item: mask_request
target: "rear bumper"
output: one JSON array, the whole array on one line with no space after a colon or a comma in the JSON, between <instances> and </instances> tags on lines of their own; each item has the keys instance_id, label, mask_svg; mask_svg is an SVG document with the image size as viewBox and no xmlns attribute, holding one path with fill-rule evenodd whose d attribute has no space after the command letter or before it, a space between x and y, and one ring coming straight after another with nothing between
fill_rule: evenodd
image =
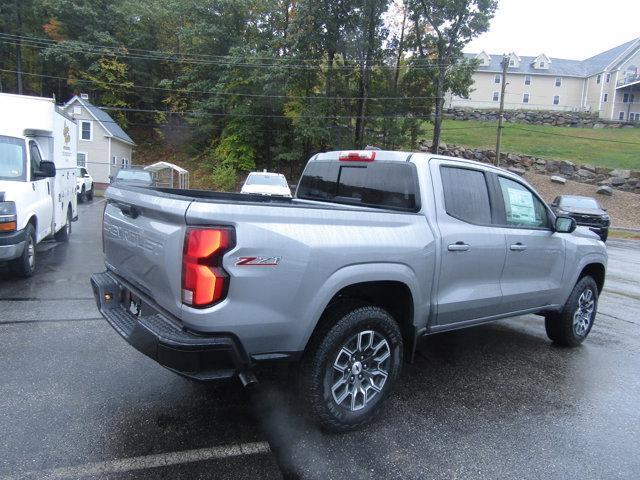
<instances>
[{"instance_id":1,"label":"rear bumper","mask_svg":"<svg viewBox=\"0 0 640 480\"><path fill-rule=\"evenodd\" d=\"M110 325L131 345L166 368L191 379L207 381L229 378L239 374L244 374L250 367L250 360L240 343L233 335L226 334L214 335L199 335L181 328L177 320L170 317L166 312L162 312L147 299L117 277L108 272L91 275L91 283L97 305L100 312ZM131 292L140 299L142 315L134 315L125 303L130 302Z\"/></svg>"},{"instance_id":2,"label":"rear bumper","mask_svg":"<svg viewBox=\"0 0 640 480\"><path fill-rule=\"evenodd\" d=\"M5 261L12 260L21 256L23 252L26 243L25 232L23 229L16 232L6 233L0 234L0 261Z\"/></svg>"}]
</instances>

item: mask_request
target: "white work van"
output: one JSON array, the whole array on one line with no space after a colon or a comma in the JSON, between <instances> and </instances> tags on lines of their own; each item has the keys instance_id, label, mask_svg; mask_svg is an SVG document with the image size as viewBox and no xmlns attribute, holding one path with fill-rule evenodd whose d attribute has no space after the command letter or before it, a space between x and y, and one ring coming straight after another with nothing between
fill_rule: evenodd
<instances>
[{"instance_id":1,"label":"white work van","mask_svg":"<svg viewBox=\"0 0 640 480\"><path fill-rule=\"evenodd\" d=\"M0 94L0 261L8 261L13 272L20 276L27 277L33 274L36 264L36 244L53 235L57 241L67 242L71 233L71 222L77 218L76 176L77 172L77 123L54 104L54 99L7 94Z\"/></svg>"}]
</instances>

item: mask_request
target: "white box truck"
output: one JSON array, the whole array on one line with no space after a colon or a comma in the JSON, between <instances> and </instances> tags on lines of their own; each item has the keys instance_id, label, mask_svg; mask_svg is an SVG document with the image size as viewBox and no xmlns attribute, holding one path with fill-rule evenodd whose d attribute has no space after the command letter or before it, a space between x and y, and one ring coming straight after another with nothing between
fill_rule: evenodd
<instances>
[{"instance_id":1,"label":"white box truck","mask_svg":"<svg viewBox=\"0 0 640 480\"><path fill-rule=\"evenodd\" d=\"M71 222L77 218L76 176L77 172L77 123L56 106L54 99L0 93L0 262L8 262L12 271L19 276L27 277L33 274L36 264L36 244L53 235L57 241L67 242L71 233Z\"/></svg>"}]
</instances>

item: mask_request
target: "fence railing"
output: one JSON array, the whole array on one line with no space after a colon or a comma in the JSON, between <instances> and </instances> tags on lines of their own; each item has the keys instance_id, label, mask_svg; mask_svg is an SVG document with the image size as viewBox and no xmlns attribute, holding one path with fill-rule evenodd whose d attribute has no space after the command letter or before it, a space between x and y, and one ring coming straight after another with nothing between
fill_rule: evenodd
<instances>
[{"instance_id":1,"label":"fence railing","mask_svg":"<svg viewBox=\"0 0 640 480\"><path fill-rule=\"evenodd\" d=\"M635 74L637 75L628 75L621 79L617 81L617 86L620 86L632 83L638 81L640 81L640 74Z\"/></svg>"}]
</instances>

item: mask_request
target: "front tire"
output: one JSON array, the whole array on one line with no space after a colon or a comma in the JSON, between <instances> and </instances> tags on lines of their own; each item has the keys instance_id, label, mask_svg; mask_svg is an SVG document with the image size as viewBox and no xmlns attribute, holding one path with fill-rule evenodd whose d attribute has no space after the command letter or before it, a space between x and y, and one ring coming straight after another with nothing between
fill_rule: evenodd
<instances>
[{"instance_id":1,"label":"front tire","mask_svg":"<svg viewBox=\"0 0 640 480\"><path fill-rule=\"evenodd\" d=\"M564 346L571 347L579 346L586 338L590 332L596 316L599 290L595 281L591 276L584 276L577 282L561 312L545 316L545 327L547 335L554 343Z\"/></svg>"},{"instance_id":2,"label":"front tire","mask_svg":"<svg viewBox=\"0 0 640 480\"><path fill-rule=\"evenodd\" d=\"M353 430L373 420L380 411L380 406L389 394L400 372L402 364L403 342L398 324L388 312L378 307L354 304L345 304L327 311L322 321L329 326L317 333L300 365L300 380L301 392L311 411L324 429L336 432Z\"/></svg>"},{"instance_id":3,"label":"front tire","mask_svg":"<svg viewBox=\"0 0 640 480\"><path fill-rule=\"evenodd\" d=\"M36 263L36 239L35 230L32 224L28 224L25 228L26 243L22 255L10 262L10 267L15 275L25 278L31 277L35 271Z\"/></svg>"}]
</instances>

